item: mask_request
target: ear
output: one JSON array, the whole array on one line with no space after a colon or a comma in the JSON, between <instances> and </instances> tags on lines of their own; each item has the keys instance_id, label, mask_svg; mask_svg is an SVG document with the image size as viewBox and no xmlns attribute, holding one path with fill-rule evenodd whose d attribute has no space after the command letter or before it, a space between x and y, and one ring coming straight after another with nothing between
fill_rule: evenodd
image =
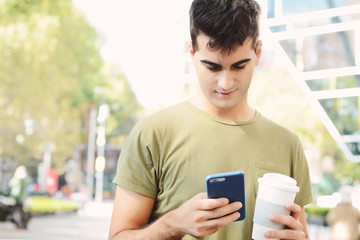
<instances>
[{"instance_id":1,"label":"ear","mask_svg":"<svg viewBox=\"0 0 360 240\"><path fill-rule=\"evenodd\" d=\"M262 52L262 42L263 41L259 40L256 50L256 62L255 66L258 66Z\"/></svg>"},{"instance_id":2,"label":"ear","mask_svg":"<svg viewBox=\"0 0 360 240\"><path fill-rule=\"evenodd\" d=\"M190 41L188 42L189 52L190 54L192 59L194 59L194 55L195 53L193 48L192 41Z\"/></svg>"}]
</instances>

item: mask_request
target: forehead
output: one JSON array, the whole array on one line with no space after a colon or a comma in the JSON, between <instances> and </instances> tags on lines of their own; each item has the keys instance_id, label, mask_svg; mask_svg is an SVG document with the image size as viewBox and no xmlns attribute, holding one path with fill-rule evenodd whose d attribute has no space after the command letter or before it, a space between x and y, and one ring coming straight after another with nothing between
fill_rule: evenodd
<instances>
[{"instance_id":1,"label":"forehead","mask_svg":"<svg viewBox=\"0 0 360 240\"><path fill-rule=\"evenodd\" d=\"M198 52L202 54L211 55L217 55L223 57L227 57L232 55L243 56L247 56L255 51L253 51L252 43L252 39L249 37L245 40L243 45L240 45L236 47L233 51L229 52L225 51L225 52L220 49L212 49L209 47L209 43L210 39L209 37L203 34L200 34L197 38L197 40Z\"/></svg>"}]
</instances>

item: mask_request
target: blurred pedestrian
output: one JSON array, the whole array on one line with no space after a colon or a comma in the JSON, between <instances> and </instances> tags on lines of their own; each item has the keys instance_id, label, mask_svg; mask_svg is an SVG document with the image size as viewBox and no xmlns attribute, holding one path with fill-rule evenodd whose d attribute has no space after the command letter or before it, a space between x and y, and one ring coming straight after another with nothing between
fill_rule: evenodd
<instances>
[{"instance_id":1,"label":"blurred pedestrian","mask_svg":"<svg viewBox=\"0 0 360 240\"><path fill-rule=\"evenodd\" d=\"M16 205L12 208L11 213L12 211L12 216L11 221L15 223L17 227L26 229L29 221L31 217L30 213L24 211L24 203L27 197L28 193L28 186L30 183L30 178L28 174L25 166L21 165L16 168L14 175L9 183L10 191L10 196L15 199Z\"/></svg>"},{"instance_id":2,"label":"blurred pedestrian","mask_svg":"<svg viewBox=\"0 0 360 240\"><path fill-rule=\"evenodd\" d=\"M27 170L25 166L21 165L16 168L16 169L12 178L9 183L10 191L10 196L14 198L16 201L16 203L22 207L27 196L27 187L30 182L30 179L27 173Z\"/></svg>"},{"instance_id":3,"label":"blurred pedestrian","mask_svg":"<svg viewBox=\"0 0 360 240\"><path fill-rule=\"evenodd\" d=\"M360 221L360 213L358 209L352 205L351 195L352 191L350 186L344 186L341 190L341 201L337 205L337 206L330 211L326 218L327 223L331 226L331 240L359 240L359 232L358 228Z\"/></svg>"}]
</instances>

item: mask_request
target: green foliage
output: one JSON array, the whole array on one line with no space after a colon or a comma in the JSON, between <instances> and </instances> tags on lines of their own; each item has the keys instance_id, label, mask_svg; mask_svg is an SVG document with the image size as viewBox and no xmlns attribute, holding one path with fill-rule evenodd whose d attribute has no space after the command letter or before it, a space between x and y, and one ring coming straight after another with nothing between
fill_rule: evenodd
<instances>
[{"instance_id":1,"label":"green foliage","mask_svg":"<svg viewBox=\"0 0 360 240\"><path fill-rule=\"evenodd\" d=\"M332 209L328 208L319 207L315 205L310 205L305 207L305 212L309 215L315 216L319 216L326 217L326 216L329 212Z\"/></svg>"},{"instance_id":2,"label":"green foliage","mask_svg":"<svg viewBox=\"0 0 360 240\"><path fill-rule=\"evenodd\" d=\"M99 53L102 39L94 27L89 24L84 15L75 9L71 0L57 0L53 1L37 0L2 0L0 4L0 59L2 59L0 66L0 119L0 157L34 167L42 160L45 142L51 142L53 146L52 153L52 164L61 171L62 164L72 155L74 145L87 142L89 112L91 108L97 108L101 102L107 102L112 107L107 132L111 136L127 133L129 127L136 119L136 111L140 108L124 76L108 76L104 69L104 63ZM24 123L28 118L34 122L32 135L26 135ZM110 95L105 97L95 91L96 88L108 89ZM125 87L119 91L110 90L120 81ZM117 105L121 106L120 110L113 107Z\"/></svg>"},{"instance_id":3,"label":"green foliage","mask_svg":"<svg viewBox=\"0 0 360 240\"><path fill-rule=\"evenodd\" d=\"M357 105L359 105L358 101L358 97L349 97L347 98L343 98L327 99L320 101L326 111L340 133L342 135L354 135L360 133L359 126L359 122L358 124L360 118Z\"/></svg>"},{"instance_id":4,"label":"green foliage","mask_svg":"<svg viewBox=\"0 0 360 240\"><path fill-rule=\"evenodd\" d=\"M75 202L71 200L58 199L47 197L37 196L35 196L30 198L30 205L25 207L25 211L31 212L34 215L39 215L50 214L58 212L71 212L76 211L80 208L79 207L76 202Z\"/></svg>"},{"instance_id":5,"label":"green foliage","mask_svg":"<svg viewBox=\"0 0 360 240\"><path fill-rule=\"evenodd\" d=\"M5 1L2 11L8 10L8 18L4 17L0 23L3 34L1 34L0 59L8 59L0 66L1 97L1 108L6 110L1 116L2 126L7 126L3 141L6 145L2 149L3 154L21 160L33 156L41 160L45 140L55 143L57 149L53 159L56 165L67 158L72 153L68 151L75 144L81 141L82 119L86 119L89 102L94 102L94 98L90 93L95 85L101 85L104 77L100 75L103 64L98 52L99 48L97 32L86 22L84 17L73 9L70 1ZM34 119L34 136L21 136L24 131L24 123L26 119ZM54 13L53 8L59 11Z\"/></svg>"},{"instance_id":6,"label":"green foliage","mask_svg":"<svg viewBox=\"0 0 360 240\"><path fill-rule=\"evenodd\" d=\"M106 122L106 126L107 142L114 144L118 144L122 141L118 137L126 136L130 131L134 124L138 116L139 110L143 109L137 101L134 101L135 95L131 89L127 81L126 77L123 73L118 71L118 68L111 66L106 70L108 76L110 76L108 80L109 86L104 88L100 95L101 99L106 102L110 104L111 113L109 117Z\"/></svg>"},{"instance_id":7,"label":"green foliage","mask_svg":"<svg viewBox=\"0 0 360 240\"><path fill-rule=\"evenodd\" d=\"M356 163L344 160L340 160L336 162L336 164L335 168L333 172L334 177L343 185L352 185L355 183L360 181L360 163Z\"/></svg>"}]
</instances>

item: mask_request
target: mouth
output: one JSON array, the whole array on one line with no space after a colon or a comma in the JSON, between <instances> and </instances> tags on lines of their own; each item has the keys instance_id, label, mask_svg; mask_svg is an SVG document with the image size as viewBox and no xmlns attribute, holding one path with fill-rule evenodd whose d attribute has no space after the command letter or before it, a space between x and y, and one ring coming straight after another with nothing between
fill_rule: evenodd
<instances>
[{"instance_id":1,"label":"mouth","mask_svg":"<svg viewBox=\"0 0 360 240\"><path fill-rule=\"evenodd\" d=\"M227 96L231 95L232 92L219 92L217 93L223 96Z\"/></svg>"},{"instance_id":2,"label":"mouth","mask_svg":"<svg viewBox=\"0 0 360 240\"><path fill-rule=\"evenodd\" d=\"M237 89L232 89L228 91L221 91L215 90L216 93L221 96L227 97L233 94Z\"/></svg>"}]
</instances>

